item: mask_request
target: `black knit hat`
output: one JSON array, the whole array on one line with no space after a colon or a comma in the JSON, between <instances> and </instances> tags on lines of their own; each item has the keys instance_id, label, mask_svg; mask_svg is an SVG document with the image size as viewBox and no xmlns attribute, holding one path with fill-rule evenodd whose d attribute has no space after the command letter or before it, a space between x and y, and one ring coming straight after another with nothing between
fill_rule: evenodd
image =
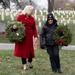
<instances>
[{"instance_id":1,"label":"black knit hat","mask_svg":"<svg viewBox=\"0 0 75 75\"><path fill-rule=\"evenodd\" d=\"M49 13L47 16L47 20L53 19L54 21L54 17L52 13Z\"/></svg>"}]
</instances>

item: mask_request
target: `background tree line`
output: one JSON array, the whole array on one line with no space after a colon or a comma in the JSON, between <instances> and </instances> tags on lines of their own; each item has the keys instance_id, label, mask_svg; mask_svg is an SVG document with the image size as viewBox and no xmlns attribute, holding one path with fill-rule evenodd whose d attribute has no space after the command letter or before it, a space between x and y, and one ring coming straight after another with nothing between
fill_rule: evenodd
<instances>
[{"instance_id":1,"label":"background tree line","mask_svg":"<svg viewBox=\"0 0 75 75\"><path fill-rule=\"evenodd\" d=\"M70 1L72 0L47 0L48 2L48 12L50 12L54 10L61 10L59 9L64 10L72 10L70 9L75 10L75 0ZM34 1L36 0L0 0L0 5L2 5L4 9L9 8L10 10L10 2L15 3L16 7L16 9L23 9L26 5L30 4L34 6L36 8L34 9L39 9L40 8L36 2ZM37 1L38 1L39 0L37 0ZM44 7L44 9L45 9L45 8Z\"/></svg>"}]
</instances>

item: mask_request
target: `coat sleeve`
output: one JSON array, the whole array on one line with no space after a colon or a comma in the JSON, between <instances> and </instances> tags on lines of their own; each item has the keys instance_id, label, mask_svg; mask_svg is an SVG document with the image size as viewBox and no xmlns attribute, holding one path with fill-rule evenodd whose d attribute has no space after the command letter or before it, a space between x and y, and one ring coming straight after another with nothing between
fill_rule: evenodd
<instances>
[{"instance_id":1,"label":"coat sleeve","mask_svg":"<svg viewBox=\"0 0 75 75\"><path fill-rule=\"evenodd\" d=\"M34 38L37 37L38 39L38 35L36 27L35 20L34 21L33 28L33 32Z\"/></svg>"},{"instance_id":2,"label":"coat sleeve","mask_svg":"<svg viewBox=\"0 0 75 75\"><path fill-rule=\"evenodd\" d=\"M41 30L40 37L40 47L43 49L45 49L45 34L44 25Z\"/></svg>"},{"instance_id":3,"label":"coat sleeve","mask_svg":"<svg viewBox=\"0 0 75 75\"><path fill-rule=\"evenodd\" d=\"M16 21L17 21L21 22L22 18L22 15L18 15L17 19L16 17Z\"/></svg>"}]
</instances>

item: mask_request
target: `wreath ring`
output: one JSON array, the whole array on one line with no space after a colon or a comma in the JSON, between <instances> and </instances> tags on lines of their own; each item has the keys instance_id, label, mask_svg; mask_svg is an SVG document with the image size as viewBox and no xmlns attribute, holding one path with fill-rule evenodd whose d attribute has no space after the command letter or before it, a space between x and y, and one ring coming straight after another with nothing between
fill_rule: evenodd
<instances>
[{"instance_id":1,"label":"wreath ring","mask_svg":"<svg viewBox=\"0 0 75 75\"><path fill-rule=\"evenodd\" d=\"M6 33L5 32L6 36L10 42L22 42L25 36L26 36L25 33L25 29L24 25L20 22L14 21L15 22L10 22L7 24L5 29ZM13 28L14 25L15 28Z\"/></svg>"},{"instance_id":2,"label":"wreath ring","mask_svg":"<svg viewBox=\"0 0 75 75\"><path fill-rule=\"evenodd\" d=\"M60 46L68 46L68 44L70 44L72 40L72 34L70 30L67 25L63 26L65 25L59 25L54 31L53 39L55 40L56 44L58 44Z\"/></svg>"}]
</instances>

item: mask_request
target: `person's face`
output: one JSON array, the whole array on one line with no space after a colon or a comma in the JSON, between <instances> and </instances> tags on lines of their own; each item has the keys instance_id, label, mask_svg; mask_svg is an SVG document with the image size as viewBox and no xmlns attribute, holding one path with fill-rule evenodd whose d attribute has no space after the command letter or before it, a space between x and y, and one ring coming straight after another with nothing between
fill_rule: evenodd
<instances>
[{"instance_id":1,"label":"person's face","mask_svg":"<svg viewBox=\"0 0 75 75\"><path fill-rule=\"evenodd\" d=\"M53 19L49 19L48 22L50 24L54 23L53 22Z\"/></svg>"},{"instance_id":2,"label":"person's face","mask_svg":"<svg viewBox=\"0 0 75 75\"><path fill-rule=\"evenodd\" d=\"M29 16L33 14L33 10L29 10L28 14Z\"/></svg>"}]
</instances>

